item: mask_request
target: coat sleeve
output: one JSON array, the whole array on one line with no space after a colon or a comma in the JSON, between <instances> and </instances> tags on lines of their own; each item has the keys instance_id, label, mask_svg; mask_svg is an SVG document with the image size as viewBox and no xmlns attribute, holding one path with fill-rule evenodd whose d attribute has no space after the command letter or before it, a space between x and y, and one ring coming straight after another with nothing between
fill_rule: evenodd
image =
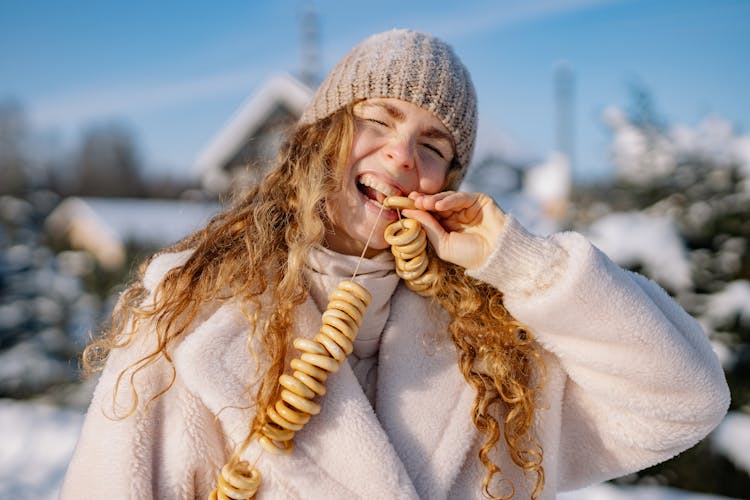
<instances>
[{"instance_id":1,"label":"coat sleeve","mask_svg":"<svg viewBox=\"0 0 750 500\"><path fill-rule=\"evenodd\" d=\"M112 351L98 382L61 490L61 499L129 498L136 499L177 499L205 497L205 488L215 480L215 472L224 459L221 437L214 416L185 386L168 361L163 358L134 374L133 380L138 399L131 414L131 407L135 402L130 383L133 364L155 350L155 337L147 324L142 324L130 345ZM154 399L156 395L168 388L165 393Z\"/></svg>"},{"instance_id":2,"label":"coat sleeve","mask_svg":"<svg viewBox=\"0 0 750 500\"><path fill-rule=\"evenodd\" d=\"M505 305L514 317L528 327L553 362L547 382L558 388L559 394L549 395L551 409L559 404L559 434L555 448L559 490L567 490L630 473L667 459L692 446L716 427L725 414L729 403L729 393L722 369L701 326L652 281L620 268L578 233L562 233L544 239L530 234L510 215L492 255L482 268L467 273L503 291Z\"/></svg>"}]
</instances>

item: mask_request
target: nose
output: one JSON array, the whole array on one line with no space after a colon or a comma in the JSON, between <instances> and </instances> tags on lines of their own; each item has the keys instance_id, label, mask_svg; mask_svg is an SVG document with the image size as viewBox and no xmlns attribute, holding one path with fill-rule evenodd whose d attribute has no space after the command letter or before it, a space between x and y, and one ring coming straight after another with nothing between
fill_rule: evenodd
<instances>
[{"instance_id":1,"label":"nose","mask_svg":"<svg viewBox=\"0 0 750 500\"><path fill-rule=\"evenodd\" d=\"M383 151L389 163L400 168L410 169L414 168L416 164L415 160L414 147L411 137L403 135L396 135L390 139Z\"/></svg>"}]
</instances>

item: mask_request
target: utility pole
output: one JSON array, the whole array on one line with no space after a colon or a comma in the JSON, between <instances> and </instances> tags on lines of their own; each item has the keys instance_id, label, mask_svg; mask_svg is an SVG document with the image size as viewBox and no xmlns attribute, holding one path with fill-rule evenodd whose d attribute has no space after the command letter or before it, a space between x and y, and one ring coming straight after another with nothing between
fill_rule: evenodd
<instances>
[{"instance_id":1,"label":"utility pole","mask_svg":"<svg viewBox=\"0 0 750 500\"><path fill-rule=\"evenodd\" d=\"M320 41L318 17L317 12L311 3L303 7L300 26L301 34L300 40L301 44L300 80L314 90L320 82Z\"/></svg>"},{"instance_id":2,"label":"utility pole","mask_svg":"<svg viewBox=\"0 0 750 500\"><path fill-rule=\"evenodd\" d=\"M574 95L575 85L573 72L569 64L565 61L556 64L554 75L555 107L556 115L555 119L556 129L556 150L566 156L569 162L571 172L575 171L574 167L575 161L575 129L574 106Z\"/></svg>"}]
</instances>

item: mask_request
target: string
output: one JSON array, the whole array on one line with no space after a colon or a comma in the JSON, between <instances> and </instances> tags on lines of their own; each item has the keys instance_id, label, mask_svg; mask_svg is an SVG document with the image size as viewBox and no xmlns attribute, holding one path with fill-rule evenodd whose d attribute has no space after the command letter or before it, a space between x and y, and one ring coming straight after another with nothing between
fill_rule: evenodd
<instances>
[{"instance_id":1,"label":"string","mask_svg":"<svg viewBox=\"0 0 750 500\"><path fill-rule=\"evenodd\" d=\"M370 243L371 239L378 224L383 211L385 209L385 205L381 203L381 207L376 220L371 230L362 252L360 256L353 274L351 280L354 280L357 274L358 270ZM399 215L400 218L400 212Z\"/></svg>"}]
</instances>

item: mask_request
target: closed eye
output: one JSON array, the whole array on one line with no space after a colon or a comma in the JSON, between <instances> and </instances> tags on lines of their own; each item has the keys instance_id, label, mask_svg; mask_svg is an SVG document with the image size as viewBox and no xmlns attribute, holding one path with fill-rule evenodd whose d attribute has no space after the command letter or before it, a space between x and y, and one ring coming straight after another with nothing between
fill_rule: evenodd
<instances>
[{"instance_id":1,"label":"closed eye","mask_svg":"<svg viewBox=\"0 0 750 500\"><path fill-rule=\"evenodd\" d=\"M436 154L442 159L445 159L445 156L441 149L429 143L422 143L422 145Z\"/></svg>"}]
</instances>

